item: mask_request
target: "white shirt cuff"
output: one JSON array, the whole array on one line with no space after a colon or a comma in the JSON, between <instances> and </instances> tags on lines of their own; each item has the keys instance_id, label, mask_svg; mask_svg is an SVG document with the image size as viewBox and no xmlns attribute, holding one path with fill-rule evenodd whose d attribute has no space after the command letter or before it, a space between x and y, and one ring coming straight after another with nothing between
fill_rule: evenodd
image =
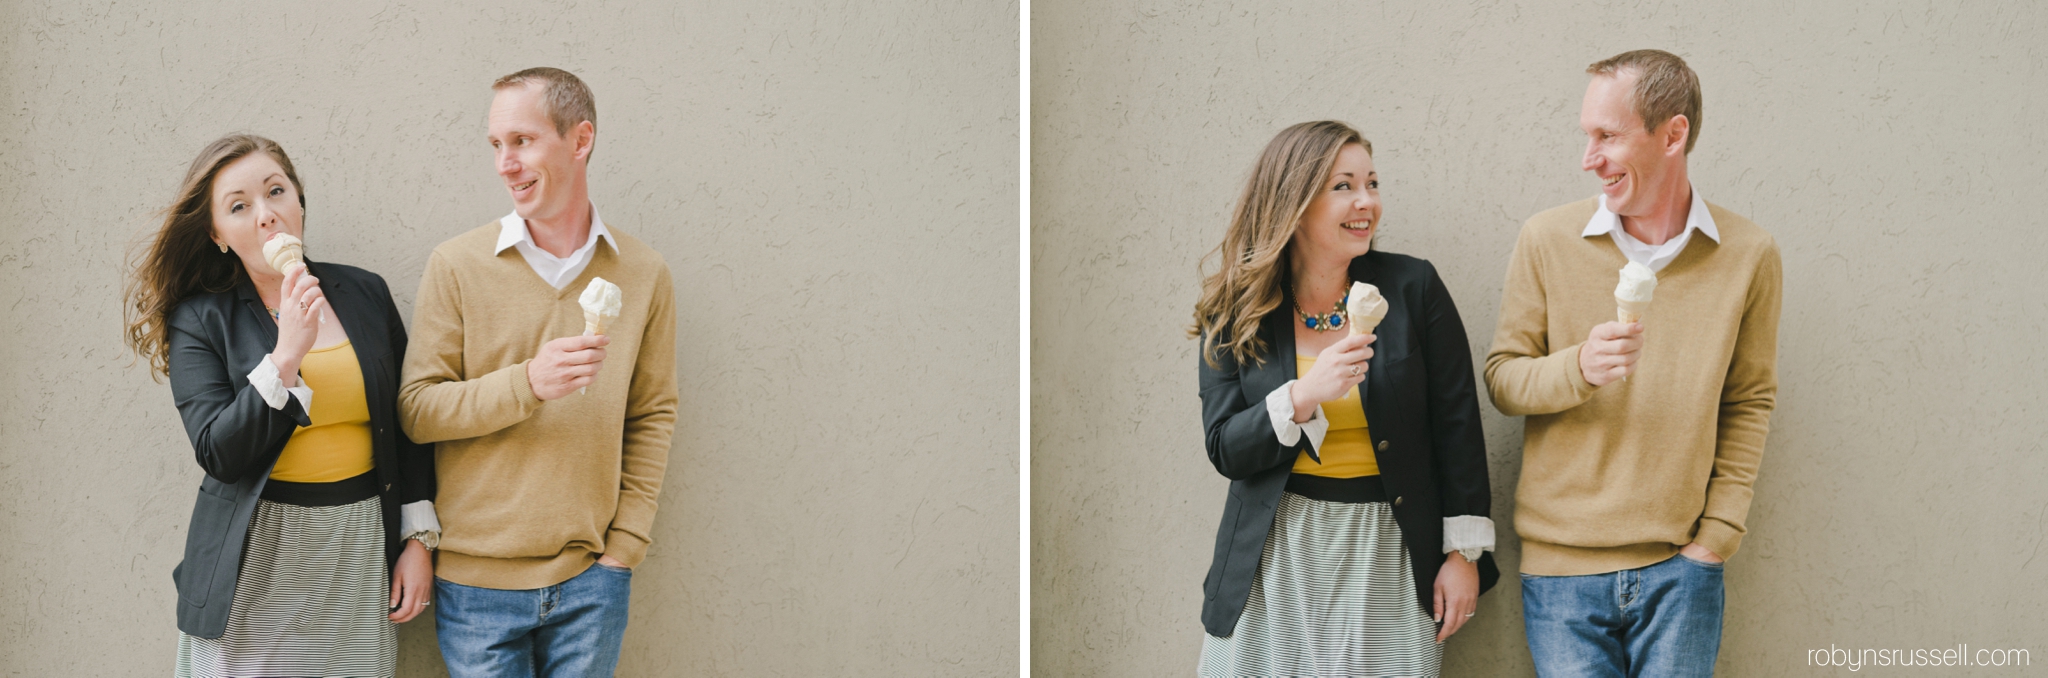
<instances>
[{"instance_id":1,"label":"white shirt cuff","mask_svg":"<svg viewBox=\"0 0 2048 678\"><path fill-rule=\"evenodd\" d=\"M1466 560L1476 562L1484 551L1495 551L1495 528L1493 522L1488 517L1467 515L1447 517L1443 519L1443 547L1446 554L1455 551L1460 552Z\"/></svg>"},{"instance_id":2,"label":"white shirt cuff","mask_svg":"<svg viewBox=\"0 0 2048 678\"><path fill-rule=\"evenodd\" d=\"M1311 448L1319 453L1328 429L1329 423L1319 404L1308 421L1298 424L1293 421L1296 414L1291 397L1291 387L1298 380L1290 380L1269 394L1265 401L1277 438L1282 445L1293 447L1305 433Z\"/></svg>"},{"instance_id":3,"label":"white shirt cuff","mask_svg":"<svg viewBox=\"0 0 2048 678\"><path fill-rule=\"evenodd\" d=\"M267 353L247 377L248 382L255 388L269 406L278 410L284 409L288 397L297 397L302 408L310 416L311 411L310 404L313 392L305 383L303 378L298 379L298 386L287 388L283 386L280 371Z\"/></svg>"},{"instance_id":4,"label":"white shirt cuff","mask_svg":"<svg viewBox=\"0 0 2048 678\"><path fill-rule=\"evenodd\" d=\"M403 505L401 509L401 541L405 539L417 539L430 550L438 548L441 529L437 514L431 501L423 500Z\"/></svg>"}]
</instances>

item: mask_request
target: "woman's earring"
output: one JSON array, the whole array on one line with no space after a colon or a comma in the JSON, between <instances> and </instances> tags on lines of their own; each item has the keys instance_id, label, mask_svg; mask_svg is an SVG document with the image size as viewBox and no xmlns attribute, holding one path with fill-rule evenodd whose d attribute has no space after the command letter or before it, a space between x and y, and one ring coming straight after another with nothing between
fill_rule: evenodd
<instances>
[{"instance_id":1,"label":"woman's earring","mask_svg":"<svg viewBox=\"0 0 2048 678\"><path fill-rule=\"evenodd\" d=\"M219 248L222 253L227 253L229 248L223 243L217 243Z\"/></svg>"}]
</instances>

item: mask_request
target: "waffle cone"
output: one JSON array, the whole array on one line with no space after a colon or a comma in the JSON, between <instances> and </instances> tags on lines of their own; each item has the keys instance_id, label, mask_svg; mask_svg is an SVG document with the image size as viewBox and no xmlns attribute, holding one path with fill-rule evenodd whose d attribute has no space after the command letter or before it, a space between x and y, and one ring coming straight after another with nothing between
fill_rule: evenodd
<instances>
[{"instance_id":1,"label":"waffle cone","mask_svg":"<svg viewBox=\"0 0 2048 678\"><path fill-rule=\"evenodd\" d=\"M583 313L585 321L584 336L589 336L600 335L604 333L605 318L599 314L586 310ZM578 389L578 394L587 394L587 387Z\"/></svg>"},{"instance_id":2,"label":"waffle cone","mask_svg":"<svg viewBox=\"0 0 2048 678\"><path fill-rule=\"evenodd\" d=\"M1640 323L1651 302L1630 302L1617 299L1617 318L1620 323Z\"/></svg>"}]
</instances>

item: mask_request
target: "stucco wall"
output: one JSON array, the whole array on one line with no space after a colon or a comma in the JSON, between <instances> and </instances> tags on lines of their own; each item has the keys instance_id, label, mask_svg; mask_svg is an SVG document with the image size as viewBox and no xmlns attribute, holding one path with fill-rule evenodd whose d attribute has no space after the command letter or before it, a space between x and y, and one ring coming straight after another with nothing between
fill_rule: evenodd
<instances>
[{"instance_id":1,"label":"stucco wall","mask_svg":"<svg viewBox=\"0 0 2048 678\"><path fill-rule=\"evenodd\" d=\"M176 641L171 580L199 476L165 385L153 382L122 348L119 294L124 250L151 228L192 156L218 134L243 129L275 138L293 155L309 195L308 245L321 257L383 274L407 317L431 246L510 211L483 135L492 78L533 65L576 71L597 93L600 132L591 172L593 199L609 224L644 240L666 256L677 286L681 408L651 553L638 573L620 675L986 675L1013 672L1017 661L1017 6L1013 3L510 2L477 4L10 2L0 4L0 364L0 564L0 675L157 675L170 669ZM440 675L430 620L402 627L403 674Z\"/></svg>"},{"instance_id":2,"label":"stucco wall","mask_svg":"<svg viewBox=\"0 0 2048 678\"><path fill-rule=\"evenodd\" d=\"M1506 264L1522 220L1542 209L1595 195L1597 181L1577 168L1584 143L1576 122L1588 63L1631 48L1658 47L1683 55L1704 80L1705 120L1690 167L1706 198L1752 218L1775 235L1785 257L1779 398L1743 547L1728 567L1723 675L1806 675L1809 648L2030 648L2035 673L2048 664L2048 552L2048 422L2040 336L2048 328L2043 135L2038 112L2048 106L2048 12L2035 3L1540 3L1209 3L1043 0L1032 5L1032 663L1044 675L1188 675L1198 662L1200 590L1227 484L1205 461L1199 431L1195 342L1183 337L1198 290L1197 260L1220 241L1232 202L1260 148L1284 125L1328 117L1352 122L1375 142L1385 210L1383 248L1433 260L1461 308L1478 366L1492 337ZM1446 675L1529 675L1516 579L1510 574L1447 649ZM1522 425L1483 402L1503 570L1519 567L1512 512ZM2026 670L1949 669L1955 675L2021 675Z\"/></svg>"}]
</instances>

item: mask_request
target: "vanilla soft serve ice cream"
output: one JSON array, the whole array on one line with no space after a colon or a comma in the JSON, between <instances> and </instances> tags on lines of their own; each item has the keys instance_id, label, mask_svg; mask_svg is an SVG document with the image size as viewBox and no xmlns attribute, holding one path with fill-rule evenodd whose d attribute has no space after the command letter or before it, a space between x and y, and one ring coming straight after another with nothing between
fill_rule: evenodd
<instances>
[{"instance_id":1,"label":"vanilla soft serve ice cream","mask_svg":"<svg viewBox=\"0 0 2048 678\"><path fill-rule=\"evenodd\" d=\"M595 275L579 297L579 303L584 313L585 325L584 337L603 334L607 324L619 317L622 306L622 290L616 285ZM579 389L579 393L587 392L587 388Z\"/></svg>"},{"instance_id":2,"label":"vanilla soft serve ice cream","mask_svg":"<svg viewBox=\"0 0 2048 678\"><path fill-rule=\"evenodd\" d=\"M1658 281L1655 272L1647 266L1632 261L1619 271L1619 281L1614 293L1618 307L1618 321L1625 323L1636 323L1640 321L1652 300Z\"/></svg>"},{"instance_id":3,"label":"vanilla soft serve ice cream","mask_svg":"<svg viewBox=\"0 0 2048 678\"><path fill-rule=\"evenodd\" d=\"M605 325L619 316L622 305L622 291L618 286L600 277L594 277L579 298L586 322L585 336L603 334Z\"/></svg>"},{"instance_id":4,"label":"vanilla soft serve ice cream","mask_svg":"<svg viewBox=\"0 0 2048 678\"><path fill-rule=\"evenodd\" d=\"M1354 282L1349 292L1346 303L1346 312L1350 335L1370 334L1384 318L1389 309L1389 305L1376 286L1361 282Z\"/></svg>"}]
</instances>

